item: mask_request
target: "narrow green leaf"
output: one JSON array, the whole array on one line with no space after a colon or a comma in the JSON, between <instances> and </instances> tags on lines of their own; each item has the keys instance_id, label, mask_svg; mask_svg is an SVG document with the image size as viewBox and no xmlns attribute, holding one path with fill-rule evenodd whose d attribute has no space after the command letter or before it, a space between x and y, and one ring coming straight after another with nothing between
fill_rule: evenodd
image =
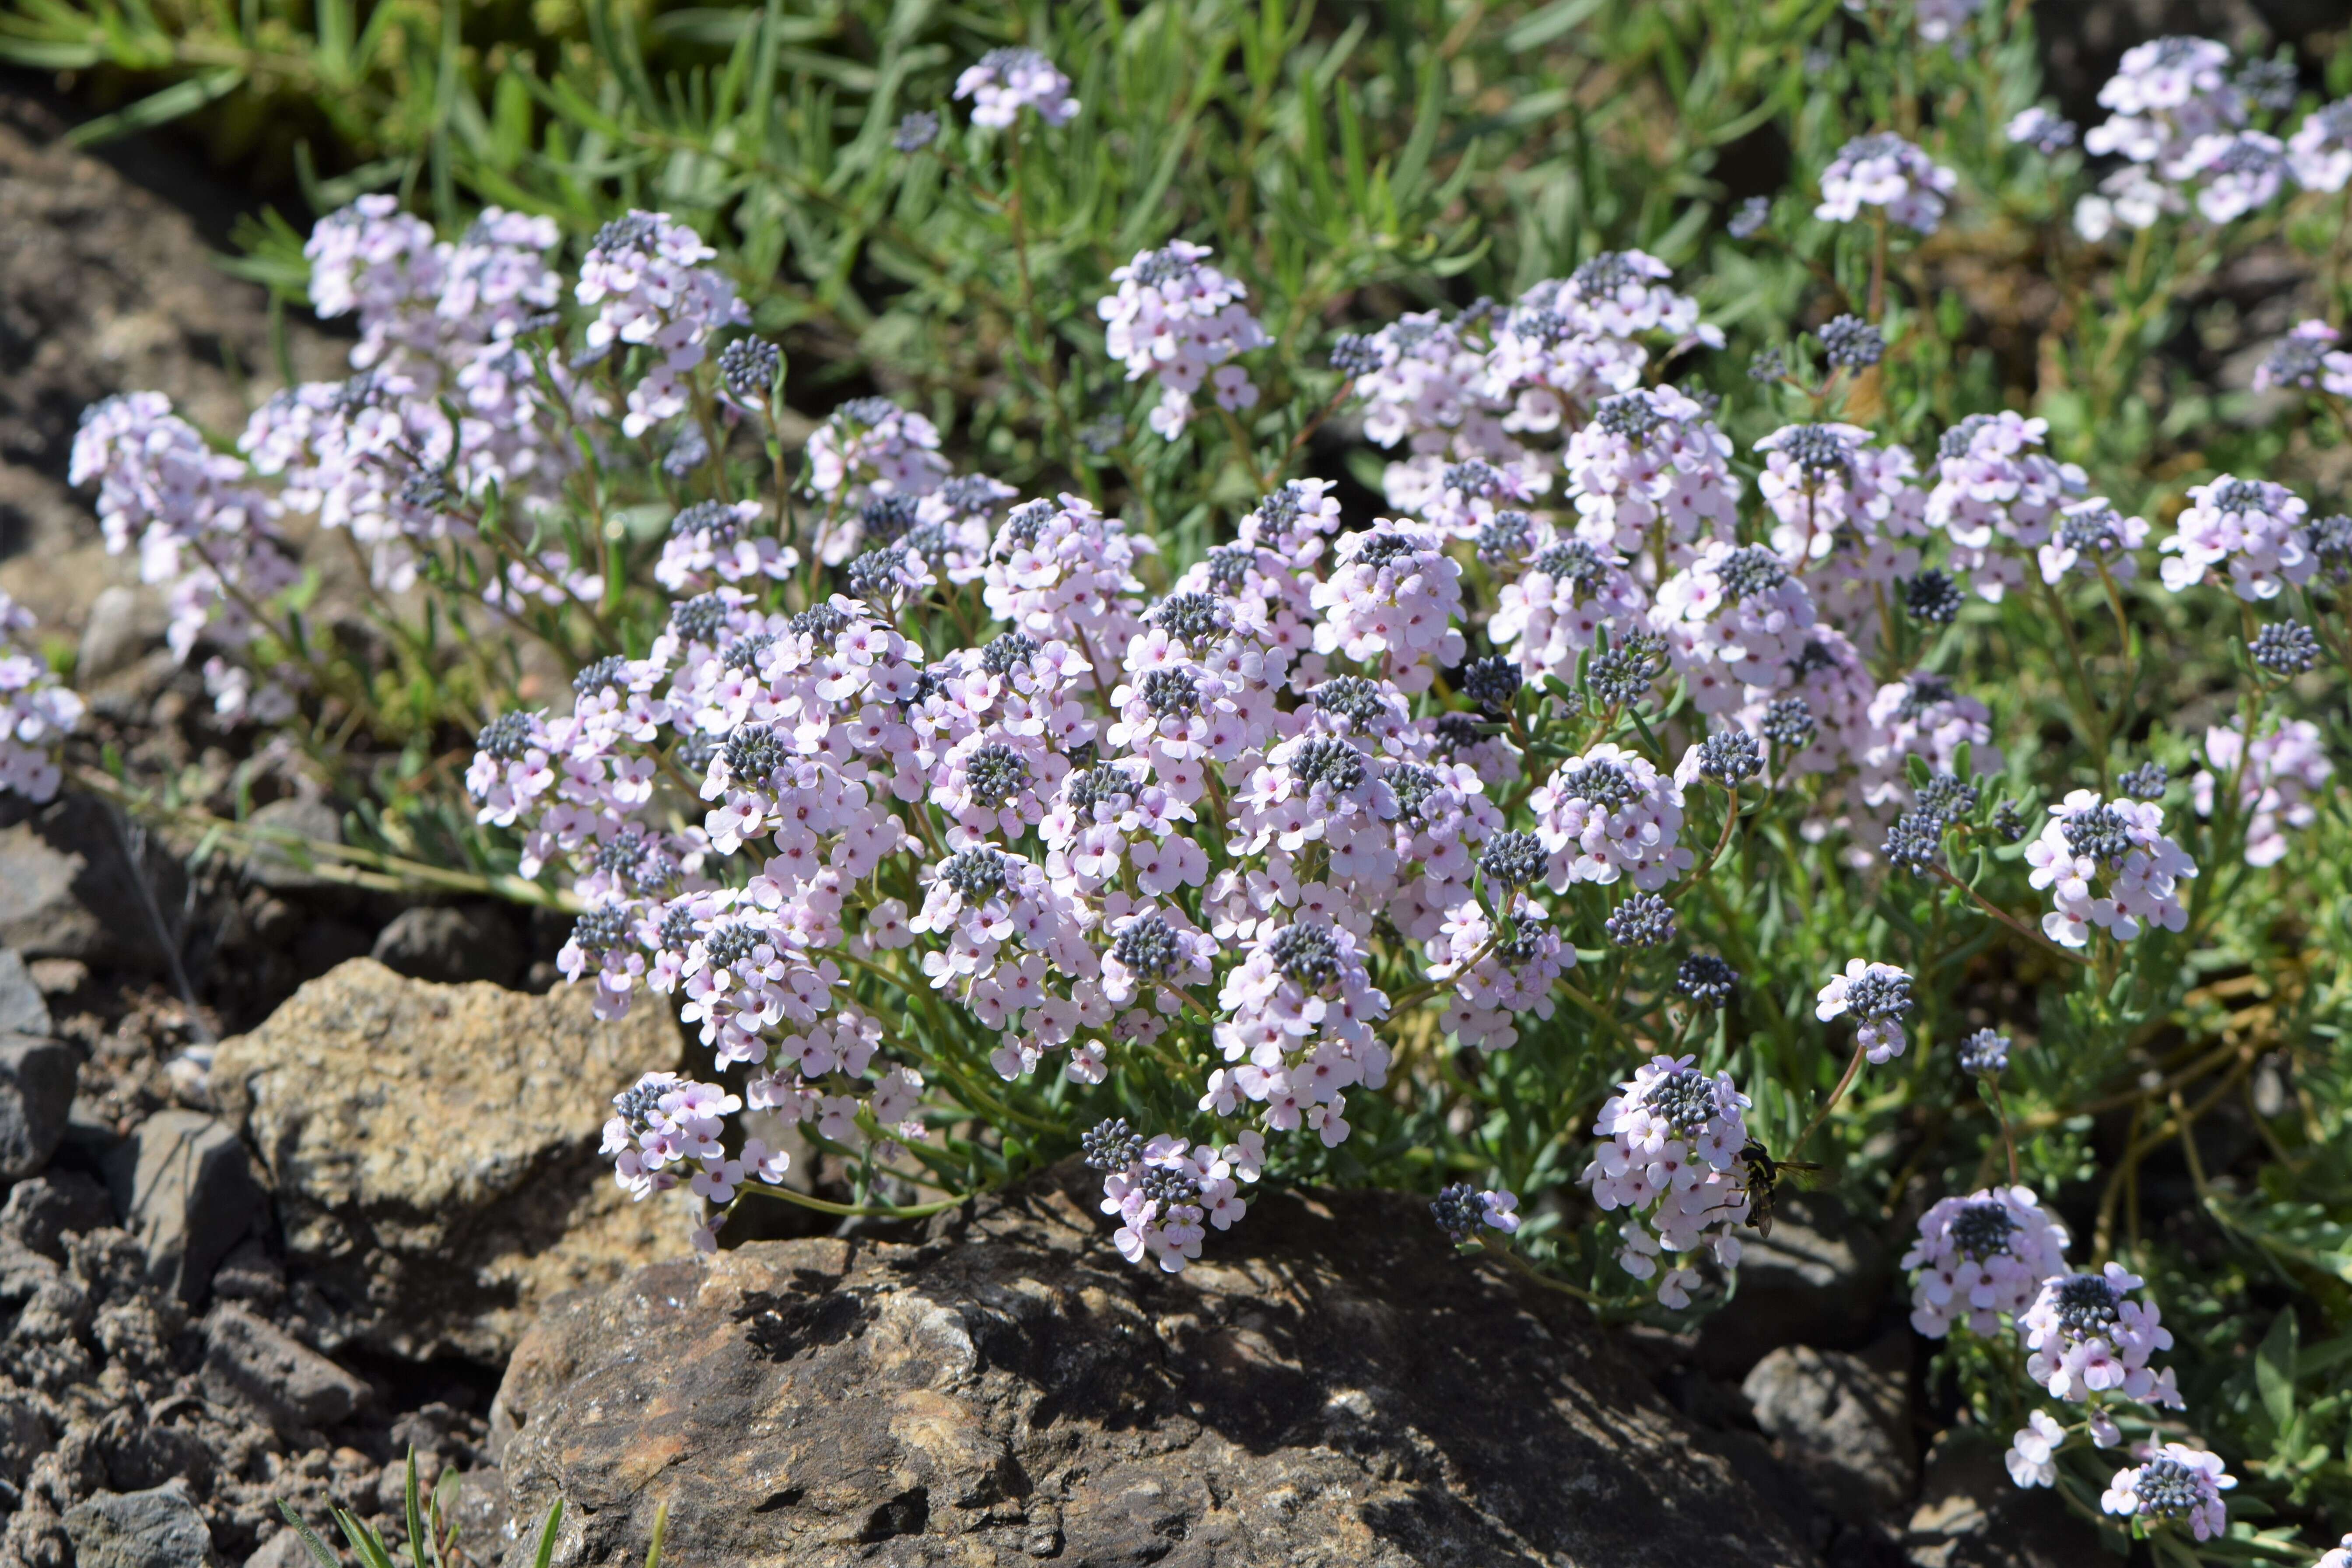
<instances>
[{"instance_id":1,"label":"narrow green leaf","mask_svg":"<svg viewBox=\"0 0 2352 1568\"><path fill-rule=\"evenodd\" d=\"M551 1568L562 1512L562 1502L560 1497L551 1504L534 1557L534 1568Z\"/></svg>"},{"instance_id":2,"label":"narrow green leaf","mask_svg":"<svg viewBox=\"0 0 2352 1568\"><path fill-rule=\"evenodd\" d=\"M1558 0L1521 20L1504 34L1500 42L1504 50L1514 54L1534 50L1550 43L1580 26L1600 9L1602 0Z\"/></svg>"},{"instance_id":3,"label":"narrow green leaf","mask_svg":"<svg viewBox=\"0 0 2352 1568\"><path fill-rule=\"evenodd\" d=\"M2284 1433L2293 1422L2295 1404L2295 1380L2298 1324L2294 1311L2290 1308L2279 1311L2256 1354L2254 1369L2257 1390L2274 1427Z\"/></svg>"},{"instance_id":4,"label":"narrow green leaf","mask_svg":"<svg viewBox=\"0 0 2352 1568\"><path fill-rule=\"evenodd\" d=\"M69 131L63 140L74 146L90 146L160 126L193 112L236 89L247 79L241 68L226 67L166 88L120 110L89 121Z\"/></svg>"},{"instance_id":5,"label":"narrow green leaf","mask_svg":"<svg viewBox=\"0 0 2352 1568\"><path fill-rule=\"evenodd\" d=\"M318 1568L341 1568L339 1559L316 1532L294 1510L289 1502L279 1500L278 1506L282 1516L298 1535Z\"/></svg>"}]
</instances>

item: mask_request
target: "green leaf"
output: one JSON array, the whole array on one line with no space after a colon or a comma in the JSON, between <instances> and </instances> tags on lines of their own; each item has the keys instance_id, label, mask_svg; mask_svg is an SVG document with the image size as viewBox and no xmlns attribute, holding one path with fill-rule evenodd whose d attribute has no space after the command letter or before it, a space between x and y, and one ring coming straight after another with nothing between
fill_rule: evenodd
<instances>
[{"instance_id":1,"label":"green leaf","mask_svg":"<svg viewBox=\"0 0 2352 1568\"><path fill-rule=\"evenodd\" d=\"M2261 1399L2275 1427L2283 1433L2293 1424L2295 1403L2294 1377L2299 1325L2294 1311L2290 1308L2278 1312L2256 1355L2254 1365L2255 1380Z\"/></svg>"},{"instance_id":2,"label":"green leaf","mask_svg":"<svg viewBox=\"0 0 2352 1568\"><path fill-rule=\"evenodd\" d=\"M426 1551L427 1537L420 1504L419 1481L415 1453L412 1445L407 1454L405 1463L404 1513L408 1538L408 1548L413 1568L428 1568ZM437 1550L434 1554L436 1562L432 1568L437 1568Z\"/></svg>"},{"instance_id":3,"label":"green leaf","mask_svg":"<svg viewBox=\"0 0 2352 1568\"><path fill-rule=\"evenodd\" d=\"M1557 0L1552 4L1521 20L1504 34L1500 44L1507 52L1520 53L1535 50L1556 40L1580 26L1600 9L1602 0Z\"/></svg>"},{"instance_id":4,"label":"green leaf","mask_svg":"<svg viewBox=\"0 0 2352 1568\"><path fill-rule=\"evenodd\" d=\"M153 128L190 114L236 89L247 79L241 67L226 67L171 86L113 113L87 121L68 132L63 140L74 146L90 146Z\"/></svg>"},{"instance_id":5,"label":"green leaf","mask_svg":"<svg viewBox=\"0 0 2352 1568\"><path fill-rule=\"evenodd\" d=\"M278 1504L281 1515L298 1534L313 1561L321 1568L341 1568L339 1559L316 1532L294 1510L289 1502L281 1499Z\"/></svg>"},{"instance_id":6,"label":"green leaf","mask_svg":"<svg viewBox=\"0 0 2352 1568\"><path fill-rule=\"evenodd\" d=\"M562 1502L560 1496L551 1507L534 1557L534 1568L551 1568L562 1512Z\"/></svg>"}]
</instances>

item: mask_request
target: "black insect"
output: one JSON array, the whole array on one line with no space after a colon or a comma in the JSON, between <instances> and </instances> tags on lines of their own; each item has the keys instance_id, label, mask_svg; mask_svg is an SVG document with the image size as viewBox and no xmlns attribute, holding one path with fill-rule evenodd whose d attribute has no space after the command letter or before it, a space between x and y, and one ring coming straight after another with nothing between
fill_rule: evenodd
<instances>
[{"instance_id":1,"label":"black insect","mask_svg":"<svg viewBox=\"0 0 2352 1568\"><path fill-rule=\"evenodd\" d=\"M1767 1238L1771 1231L1774 1201L1778 1186L1784 1174L1797 1173L1801 1185L1824 1168L1812 1163L1775 1158L1758 1142L1750 1138L1740 1153L1748 1170L1749 1211L1747 1225Z\"/></svg>"}]
</instances>

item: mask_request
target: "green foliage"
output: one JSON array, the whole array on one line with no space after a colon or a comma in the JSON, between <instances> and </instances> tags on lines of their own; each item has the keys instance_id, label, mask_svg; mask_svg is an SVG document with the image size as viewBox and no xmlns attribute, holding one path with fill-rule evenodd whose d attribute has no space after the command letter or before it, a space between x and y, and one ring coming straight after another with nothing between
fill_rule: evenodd
<instances>
[{"instance_id":1,"label":"green foliage","mask_svg":"<svg viewBox=\"0 0 2352 1568\"><path fill-rule=\"evenodd\" d=\"M413 1448L406 1458L404 1500L408 1568L466 1568L476 1560L462 1548L456 1515L460 1474L454 1466L444 1469L429 1490L420 1490L420 1475ZM332 1520L364 1568L400 1568L398 1558L373 1526L340 1506L332 1510ZM289 1503L281 1500L278 1508L289 1527L296 1531L317 1568L343 1568L336 1553ZM551 1568L563 1510L560 1498L551 1508L541 1531L532 1568ZM658 1568L662 1523L658 1518L646 1568Z\"/></svg>"}]
</instances>

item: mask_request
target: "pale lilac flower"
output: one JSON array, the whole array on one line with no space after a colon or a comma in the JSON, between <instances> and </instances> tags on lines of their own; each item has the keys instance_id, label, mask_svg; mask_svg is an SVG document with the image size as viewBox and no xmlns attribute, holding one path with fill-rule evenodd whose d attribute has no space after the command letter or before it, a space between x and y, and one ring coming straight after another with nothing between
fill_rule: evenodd
<instances>
[{"instance_id":1,"label":"pale lilac flower","mask_svg":"<svg viewBox=\"0 0 2352 1568\"><path fill-rule=\"evenodd\" d=\"M1576 537L1613 552L1639 555L1654 537L1672 544L1676 563L1688 557L1690 547L1706 538L1731 538L1740 487L1729 468L1731 445L1698 404L1672 386L1631 391L1600 402L1591 422L1570 436L1562 458L1569 495L1577 510Z\"/></svg>"},{"instance_id":2,"label":"pale lilac flower","mask_svg":"<svg viewBox=\"0 0 2352 1568\"><path fill-rule=\"evenodd\" d=\"M2101 571L2118 581L2130 581L2138 575L2137 552L2145 545L2150 527L2143 518L2121 515L2105 497L2094 497L2067 505L2061 511L2053 536L2034 551L2043 581L2055 585L2075 571L2087 574Z\"/></svg>"},{"instance_id":3,"label":"pale lilac flower","mask_svg":"<svg viewBox=\"0 0 2352 1568\"><path fill-rule=\"evenodd\" d=\"M1892 132L1881 132L1848 141L1821 176L1822 202L1815 207L1815 217L1832 222L1853 222L1864 204L1884 208L1890 219L1924 235L1935 233L1946 206L1944 198L1958 186L1957 174L1938 164L1915 144Z\"/></svg>"},{"instance_id":4,"label":"pale lilac flower","mask_svg":"<svg viewBox=\"0 0 2352 1568\"><path fill-rule=\"evenodd\" d=\"M2176 185L2160 179L2149 166L2132 163L2104 176L2095 194L2086 194L2077 203L2073 219L2077 232L2085 241L2096 244L2118 226L2136 231L2148 228L2164 216L2186 212L2188 204Z\"/></svg>"},{"instance_id":5,"label":"pale lilac flower","mask_svg":"<svg viewBox=\"0 0 2352 1568\"><path fill-rule=\"evenodd\" d=\"M1568 279L1547 279L1528 289L1497 323L1480 382L1486 397L1512 407L1502 425L1508 431L1539 433L1558 428L1570 411L1591 409L1604 396L1633 391L1650 354L1643 340L1670 335L1669 356L1695 344L1719 348L1725 341L1720 329L1700 321L1696 300L1670 289L1671 268L1643 251L1603 252L1576 268Z\"/></svg>"},{"instance_id":6,"label":"pale lilac flower","mask_svg":"<svg viewBox=\"0 0 2352 1568\"><path fill-rule=\"evenodd\" d=\"M2004 1458L2013 1483L2021 1488L2054 1487L2056 1476L2054 1455L2063 1440L2063 1428L2045 1411L2034 1410L2028 1415L2028 1425L2014 1434L2011 1446Z\"/></svg>"},{"instance_id":7,"label":"pale lilac flower","mask_svg":"<svg viewBox=\"0 0 2352 1568\"><path fill-rule=\"evenodd\" d=\"M2327 193L2341 191L2352 178L2352 98L2316 108L2286 142L2287 157L2296 179L2308 190Z\"/></svg>"},{"instance_id":8,"label":"pale lilac flower","mask_svg":"<svg viewBox=\"0 0 2352 1568\"><path fill-rule=\"evenodd\" d=\"M1971 19L1983 8L1986 0L1919 0L1915 11L1920 39L1930 44L1943 44L1958 39L1964 43L1963 36Z\"/></svg>"},{"instance_id":9,"label":"pale lilac flower","mask_svg":"<svg viewBox=\"0 0 2352 1568\"><path fill-rule=\"evenodd\" d=\"M1872 1064L1880 1065L1904 1052L1907 1042L1901 1020L1914 1006L1910 976L1898 967L1856 958L1850 961L1843 974L1832 976L1817 994L1816 1017L1825 1022L1850 1012L1858 1019L1857 1043Z\"/></svg>"},{"instance_id":10,"label":"pale lilac flower","mask_svg":"<svg viewBox=\"0 0 2352 1568\"><path fill-rule=\"evenodd\" d=\"M2209 483L2189 488L2190 506L2180 514L2174 532L2158 546L2168 556L2158 574L2167 588L2178 593L2203 581L2218 570L2226 571L2231 587L2242 601L2252 602L2276 597L2284 586L2307 584L2316 566L2305 541L2306 504L2279 484L2225 475Z\"/></svg>"},{"instance_id":11,"label":"pale lilac flower","mask_svg":"<svg viewBox=\"0 0 2352 1568\"><path fill-rule=\"evenodd\" d=\"M2116 75L2101 88L2097 101L2111 111L2110 119L2084 133L2084 150L2095 155L2118 154L2137 164L2169 164L2200 136L2229 132L2245 122L2248 105L2227 74L2231 54L2226 47L2210 39L2169 36L2139 45L2123 54Z\"/></svg>"},{"instance_id":12,"label":"pale lilac flower","mask_svg":"<svg viewBox=\"0 0 2352 1568\"><path fill-rule=\"evenodd\" d=\"M685 375L704 361L713 331L723 326L748 324L751 314L724 274L703 264L718 256L694 231L658 214L634 211L600 227L583 261L574 292L578 302L598 310L585 334L591 354L602 354L622 345L644 346L650 352L644 376L628 393L624 432L633 437L687 411Z\"/></svg>"},{"instance_id":13,"label":"pale lilac flower","mask_svg":"<svg viewBox=\"0 0 2352 1568\"><path fill-rule=\"evenodd\" d=\"M2032 1190L2021 1185L1981 1190L1967 1196L1942 1198L1921 1217L1916 1239L1900 1266L1917 1272L1914 1284L1912 1326L1928 1338L1944 1338L1962 1321L1979 1337L1999 1333L2000 1315L2020 1316L2034 1302L2046 1278L2064 1271L2068 1235L2063 1223L2042 1208Z\"/></svg>"},{"instance_id":14,"label":"pale lilac flower","mask_svg":"<svg viewBox=\"0 0 2352 1568\"><path fill-rule=\"evenodd\" d=\"M1536 834L1548 858L1546 879L1556 892L1580 881L1608 885L1625 875L1643 891L1656 891L1695 863L1693 851L1677 844L1684 809L1683 787L1643 756L1605 742L1565 763L1529 799L1537 818Z\"/></svg>"},{"instance_id":15,"label":"pale lilac flower","mask_svg":"<svg viewBox=\"0 0 2352 1568\"><path fill-rule=\"evenodd\" d=\"M2284 146L2274 137L2257 131L2241 130L2231 132L2199 136L2168 169L2176 178L2197 185L2196 207L2209 221L2224 224L2269 204L2280 192L2288 168Z\"/></svg>"},{"instance_id":16,"label":"pale lilac flower","mask_svg":"<svg viewBox=\"0 0 2352 1568\"><path fill-rule=\"evenodd\" d=\"M2170 1368L2159 1373L2149 1366L2150 1358L2174 1343L2155 1305L2131 1297L2145 1282L2111 1261L2100 1272L2056 1275L2044 1281L2033 1303L2016 1321L2029 1351L2027 1374L2054 1398L2080 1404L2108 1395L2178 1408L2182 1405Z\"/></svg>"},{"instance_id":17,"label":"pale lilac flower","mask_svg":"<svg viewBox=\"0 0 2352 1568\"><path fill-rule=\"evenodd\" d=\"M2031 146L2045 156L2053 156L2075 143L2078 135L2077 127L2043 106L2036 105L2023 110L2011 119L2006 127L2006 135L2011 143Z\"/></svg>"},{"instance_id":18,"label":"pale lilac flower","mask_svg":"<svg viewBox=\"0 0 2352 1568\"><path fill-rule=\"evenodd\" d=\"M2241 809L2247 814L2245 859L2250 866L2265 867L2278 863L2287 852L2287 833L2309 827L2317 818L2315 804L2335 772L2316 724L2304 720L2285 721L2245 747L2237 719L2226 726L2209 727L2204 742L2209 765L2192 779L2193 802L2200 816L2210 817L2224 778L2237 777Z\"/></svg>"},{"instance_id":19,"label":"pale lilac flower","mask_svg":"<svg viewBox=\"0 0 2352 1568\"><path fill-rule=\"evenodd\" d=\"M2193 860L2164 832L2161 804L2125 798L2103 801L2095 791L2074 791L2055 806L2041 836L2027 847L2031 886L2051 889L2054 908L2042 918L2043 931L2053 941L2074 949L2085 945L2092 927L2107 930L2119 941L2130 941L2147 924L2177 931L2186 927L2186 910L2177 895L2178 883L2199 874Z\"/></svg>"},{"instance_id":20,"label":"pale lilac flower","mask_svg":"<svg viewBox=\"0 0 2352 1568\"><path fill-rule=\"evenodd\" d=\"M1979 595L1997 603L2006 587L2022 581L2023 566L2018 556L2049 542L2061 510L2085 491L2086 478L2079 466L2056 461L2044 452L2047 421L2006 412L1972 416L1945 433L1938 447L1937 481L1926 502L1927 525L1944 531L1954 545L1954 563L1973 574Z\"/></svg>"},{"instance_id":21,"label":"pale lilac flower","mask_svg":"<svg viewBox=\"0 0 2352 1568\"><path fill-rule=\"evenodd\" d=\"M1111 356L1124 363L1129 382L1152 374L1161 387L1161 401L1149 419L1152 428L1172 441L1193 417L1192 395L1210 382L1219 405L1233 410L1255 406L1258 394L1242 369L1226 362L1267 342L1265 332L1244 304L1246 287L1207 264L1211 249L1179 239L1158 250L1139 251L1131 261L1110 274L1118 291L1097 301L1097 313L1107 324L1106 345Z\"/></svg>"},{"instance_id":22,"label":"pale lilac flower","mask_svg":"<svg viewBox=\"0 0 2352 1568\"><path fill-rule=\"evenodd\" d=\"M1319 614L1312 645L1318 654L1339 653L1358 663L1383 663L1389 677L1408 693L1427 689L1439 667L1459 663L1466 645L1454 622L1461 611L1460 566L1442 550L1442 541L1423 529L1383 520L1373 529L1341 536L1328 578L1312 587L1309 602Z\"/></svg>"},{"instance_id":23,"label":"pale lilac flower","mask_svg":"<svg viewBox=\"0 0 2352 1568\"><path fill-rule=\"evenodd\" d=\"M992 49L959 75L953 97L973 100L973 123L994 129L1011 127L1022 108L1033 108L1045 123L1059 127L1076 114L1079 102L1070 94L1071 81L1041 51L1024 47Z\"/></svg>"},{"instance_id":24,"label":"pale lilac flower","mask_svg":"<svg viewBox=\"0 0 2352 1568\"><path fill-rule=\"evenodd\" d=\"M54 798L62 779L58 755L65 738L78 724L85 708L79 696L58 679L29 645L36 618L5 593L0 593L0 794L14 792L38 805Z\"/></svg>"},{"instance_id":25,"label":"pale lilac flower","mask_svg":"<svg viewBox=\"0 0 2352 1568\"><path fill-rule=\"evenodd\" d=\"M1640 1068L1603 1106L1593 1130L1604 1141L1580 1178L1602 1209L1630 1211L1621 1233L1620 1266L1637 1279L1660 1275L1657 1299L1673 1309L1686 1306L1697 1274L1685 1264L1669 1264L1660 1276L1663 1254L1688 1255L1706 1246L1724 1267L1737 1267L1742 1247L1734 1230L1747 1222L1750 1208L1744 1112L1750 1103L1725 1072L1708 1076L1696 1070L1695 1058L1660 1056Z\"/></svg>"},{"instance_id":26,"label":"pale lilac flower","mask_svg":"<svg viewBox=\"0 0 2352 1568\"><path fill-rule=\"evenodd\" d=\"M2333 348L2340 333L2322 320L2304 320L2280 340L2255 372L2251 384L2256 392L2280 386L2323 390L2339 396L2352 396L2352 353Z\"/></svg>"},{"instance_id":27,"label":"pale lilac flower","mask_svg":"<svg viewBox=\"0 0 2352 1568\"><path fill-rule=\"evenodd\" d=\"M1661 584L1648 618L1652 627L1666 637L1668 653L1701 712L1719 715L1780 689L1813 638L1819 618L1813 597L1780 552L1761 545L1742 546L1719 539L1702 544L1689 564Z\"/></svg>"},{"instance_id":28,"label":"pale lilac flower","mask_svg":"<svg viewBox=\"0 0 2352 1568\"><path fill-rule=\"evenodd\" d=\"M2331 1549L2320 1558L2315 1568L2352 1568L2352 1533L2347 1533L2337 1546Z\"/></svg>"}]
</instances>

